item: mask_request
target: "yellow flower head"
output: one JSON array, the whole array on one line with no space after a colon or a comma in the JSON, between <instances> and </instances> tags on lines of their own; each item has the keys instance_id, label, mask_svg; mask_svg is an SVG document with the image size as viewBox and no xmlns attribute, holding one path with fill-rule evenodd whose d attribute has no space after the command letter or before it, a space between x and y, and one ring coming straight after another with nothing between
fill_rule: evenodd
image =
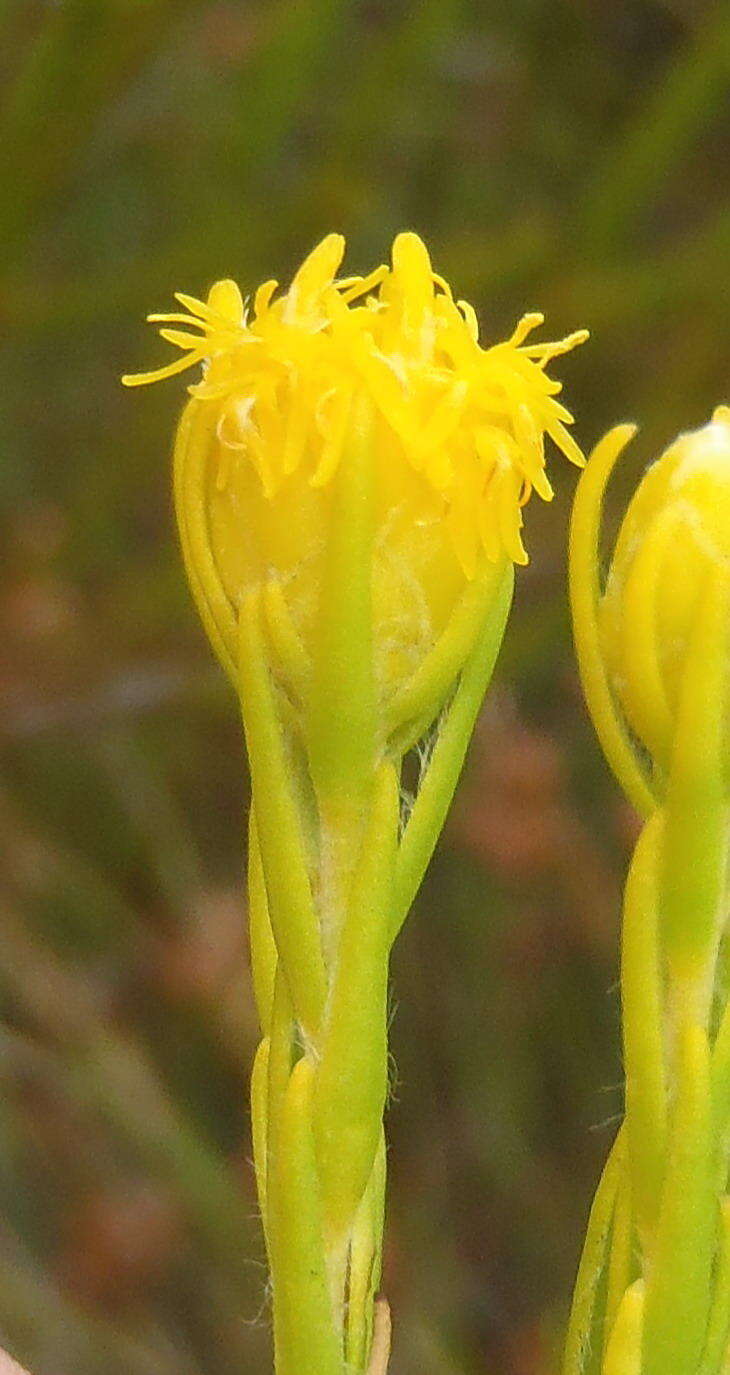
<instances>
[{"instance_id":1,"label":"yellow flower head","mask_svg":"<svg viewBox=\"0 0 730 1375\"><path fill-rule=\"evenodd\" d=\"M235 610L246 591L259 586L290 622L285 636L276 613L278 649L298 638L308 649L321 600L321 570L356 452L367 453L367 495L352 510L370 508L372 626L378 688L383 698L417 666L445 629L463 591L488 570L528 561L521 538L522 510L533 489L546 501L553 495L545 470L544 440L547 434L572 462L582 464L582 454L566 428L572 417L556 398L561 385L547 376L547 363L587 338L582 330L557 343L526 343L542 316L525 315L508 341L483 348L474 311L434 272L426 249L416 234L402 233L394 240L391 263L363 277L338 277L345 246L342 236L331 233L308 255L285 293L269 280L246 302L233 281L217 282L204 302L179 294L184 312L148 317L162 324L161 336L183 350L183 356L159 370L123 378L127 386L153 382L200 363L203 377L188 388L192 399L180 424L176 465L178 518L191 581L216 648L232 671Z\"/></svg>"},{"instance_id":2,"label":"yellow flower head","mask_svg":"<svg viewBox=\"0 0 730 1375\"><path fill-rule=\"evenodd\" d=\"M572 417L555 398L561 387L545 374L548 362L586 339L582 330L557 343L525 344L542 315L525 315L508 341L486 348L480 346L475 311L465 302L455 302L447 284L433 272L426 247L414 233L402 233L394 241L391 268L380 267L366 277L336 278L346 245L341 235L329 234L305 260L286 293L277 294L277 282L265 282L247 305L233 281L217 282L206 303L178 294L187 313L149 316L162 323L161 336L184 350L184 357L156 371L123 378L128 386L152 382L202 362L204 379L189 389L192 396L218 402L222 466L232 453L245 452L267 498L273 501L294 472L303 468L313 489L327 486L338 468L356 393L365 392L373 405L377 460L384 471L403 464L420 480L421 504L446 524L457 557L467 577L473 576L480 549L493 561L504 551L518 564L528 561L521 539L521 510L533 489L547 501L553 493L545 472L544 437L547 433L571 461L582 464L582 454L565 427ZM224 465L218 481L224 485L228 474Z\"/></svg>"},{"instance_id":3,"label":"yellow flower head","mask_svg":"<svg viewBox=\"0 0 730 1375\"><path fill-rule=\"evenodd\" d=\"M623 426L608 434L591 458L577 495L572 534L571 577L577 643L588 697L606 749L629 792L640 805L648 805L626 751L622 751L618 729L621 714L651 756L655 786L669 768L679 719L695 670L704 672L708 642L721 668L727 649L723 638L706 639L711 606L721 607L730 565L730 407L719 406L706 426L680 436L646 472L626 511L615 546L603 595L598 592L596 546L601 497L613 464L634 428ZM626 763L634 785L627 781ZM611 710L609 695L619 710Z\"/></svg>"}]
</instances>

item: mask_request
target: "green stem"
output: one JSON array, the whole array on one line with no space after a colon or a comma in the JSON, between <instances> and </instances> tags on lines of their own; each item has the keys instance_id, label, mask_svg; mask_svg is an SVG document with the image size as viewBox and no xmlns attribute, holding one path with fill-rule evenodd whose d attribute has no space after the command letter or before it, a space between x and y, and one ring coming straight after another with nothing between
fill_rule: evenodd
<instances>
[{"instance_id":1,"label":"green stem","mask_svg":"<svg viewBox=\"0 0 730 1375\"><path fill-rule=\"evenodd\" d=\"M393 871L398 834L399 798L398 777L391 763L382 765L376 781L372 807L338 945L336 966L322 1033L322 1049L316 1077L315 1104L315 1132L328 1238L334 1243L346 1236L369 1181L378 1145L387 1090L387 983Z\"/></svg>"},{"instance_id":2,"label":"green stem","mask_svg":"<svg viewBox=\"0 0 730 1375\"><path fill-rule=\"evenodd\" d=\"M709 1309L710 1278L715 1238L717 1202L715 1192L714 1157L708 1045L705 1031L695 1024L683 1027L678 1040L676 1097L662 1201L655 1242L649 1257L644 1326L643 1375L695 1375L705 1340Z\"/></svg>"},{"instance_id":3,"label":"green stem","mask_svg":"<svg viewBox=\"0 0 730 1375\"><path fill-rule=\"evenodd\" d=\"M342 1336L336 1330L330 1297L324 1245L321 1205L312 1126L312 1103L314 1084L314 1065L305 1057L293 1068L282 1104L275 1167L268 1182L269 1207L275 1238L274 1295L277 1375L343 1375Z\"/></svg>"}]
</instances>

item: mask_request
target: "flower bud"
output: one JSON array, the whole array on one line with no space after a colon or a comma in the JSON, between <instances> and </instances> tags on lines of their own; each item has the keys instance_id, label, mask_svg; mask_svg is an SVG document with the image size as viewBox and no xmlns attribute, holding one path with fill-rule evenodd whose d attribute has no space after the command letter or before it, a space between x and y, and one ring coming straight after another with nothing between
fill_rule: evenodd
<instances>
[{"instance_id":1,"label":"flower bud","mask_svg":"<svg viewBox=\"0 0 730 1375\"><path fill-rule=\"evenodd\" d=\"M641 811L650 811L663 788L676 744L680 712L689 710L689 693L709 692L710 670L708 655L718 662L712 681L722 682L727 645L711 626L721 626L730 553L730 408L720 406L707 426L680 436L646 472L629 505L619 531L603 595L598 586L598 544L601 504L605 486L617 457L633 433L633 427L619 426L602 440L592 456L577 492L571 531L571 593L576 641L586 697L607 755L626 791ZM623 722L649 753L653 778L649 780Z\"/></svg>"},{"instance_id":2,"label":"flower bud","mask_svg":"<svg viewBox=\"0 0 730 1375\"><path fill-rule=\"evenodd\" d=\"M561 387L546 375L547 362L585 339L585 330L554 344L524 344L542 316L525 315L510 340L485 349L479 342L475 313L433 272L426 248L416 235L404 232L393 243L392 262L363 277L339 277L345 240L332 233L304 260L286 293L269 280L245 303L234 282L218 282L205 303L179 294L184 312L148 318L164 323L162 337L184 350L184 357L158 371L123 379L128 385L149 382L200 362L204 371L180 422L176 452L176 504L188 572L207 630L231 677L237 682L237 616L244 597L258 595L272 669L300 722L346 713L355 689L371 702L370 717L347 722L350 734L372 731L381 741L413 717L434 718L478 635L480 624L511 564L528 561L521 538L522 510L533 489L546 501L553 494L545 472L544 438L547 433L570 460L581 465L583 456L565 427L572 417L555 399Z\"/></svg>"},{"instance_id":3,"label":"flower bud","mask_svg":"<svg viewBox=\"0 0 730 1375\"><path fill-rule=\"evenodd\" d=\"M681 435L646 472L627 510L616 543L600 614L601 637L610 676L630 725L656 759L666 764L681 693L687 654L699 606L712 566L725 566L730 556L730 408L719 407L706 427Z\"/></svg>"}]
</instances>

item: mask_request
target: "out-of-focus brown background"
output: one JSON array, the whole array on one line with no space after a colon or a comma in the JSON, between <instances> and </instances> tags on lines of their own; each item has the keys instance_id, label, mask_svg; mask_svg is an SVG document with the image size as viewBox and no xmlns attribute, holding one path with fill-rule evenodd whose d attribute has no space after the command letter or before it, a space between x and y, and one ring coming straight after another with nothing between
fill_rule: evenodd
<instances>
[{"instance_id":1,"label":"out-of-focus brown background","mask_svg":"<svg viewBox=\"0 0 730 1375\"><path fill-rule=\"evenodd\" d=\"M352 271L380 262L395 231L412 226L429 240L437 266L478 308L486 337L501 337L525 308L544 308L551 337L587 323L593 341L561 366L585 447L616 419L642 422L622 491L676 429L698 425L727 393L730 352L730 10L724 0L514 0L508 5L449 0L6 0L0 11L1 524L5 569L0 598L3 774L0 786L0 1342L38 1375L266 1375L268 1305L249 1154L245 1082L256 1035L246 960L242 882L247 781L235 703L207 648L183 580L170 511L168 453L183 384L124 394L117 375L167 356L140 321L181 287L199 295L221 274L249 286L272 274L283 278L324 231L345 231ZM590 1197L621 1106L616 975L618 899L634 822L598 753L577 685L565 600L565 532L575 473L556 460L557 501L529 507L530 568L521 574L507 641L447 831L394 959L387 1287L396 1315L395 1375L547 1375L554 1363Z\"/></svg>"}]
</instances>

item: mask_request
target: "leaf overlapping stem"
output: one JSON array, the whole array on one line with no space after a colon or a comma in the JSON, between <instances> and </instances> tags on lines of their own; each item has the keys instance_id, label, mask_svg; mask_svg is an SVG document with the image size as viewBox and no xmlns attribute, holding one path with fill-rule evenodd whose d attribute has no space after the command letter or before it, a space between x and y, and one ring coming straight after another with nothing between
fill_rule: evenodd
<instances>
[{"instance_id":1,"label":"leaf overlapping stem","mask_svg":"<svg viewBox=\"0 0 730 1375\"><path fill-rule=\"evenodd\" d=\"M400 773L411 734L406 721L398 743L385 732L364 761L361 738L333 754L320 701L313 770L286 707L263 629L266 596L249 595L239 608L241 702L252 776L252 803L249 830L249 921L255 993L263 1037L252 1073L251 1104L256 1177L272 1282L276 1375L334 1375L366 1371L385 1375L390 1331L386 1301L377 1298L380 1282L386 1167L383 1121L387 1092L387 1002L389 953L437 841L500 644L511 600L512 570L504 566L494 595L485 598L465 659L457 666L447 705L435 697L431 710L439 715L436 741L407 822L401 816ZM336 646L341 626L332 618L327 628L327 654ZM350 677L367 672L367 662L347 665ZM342 676L333 675L334 691L341 696ZM342 740L342 721L332 733Z\"/></svg>"}]
</instances>

